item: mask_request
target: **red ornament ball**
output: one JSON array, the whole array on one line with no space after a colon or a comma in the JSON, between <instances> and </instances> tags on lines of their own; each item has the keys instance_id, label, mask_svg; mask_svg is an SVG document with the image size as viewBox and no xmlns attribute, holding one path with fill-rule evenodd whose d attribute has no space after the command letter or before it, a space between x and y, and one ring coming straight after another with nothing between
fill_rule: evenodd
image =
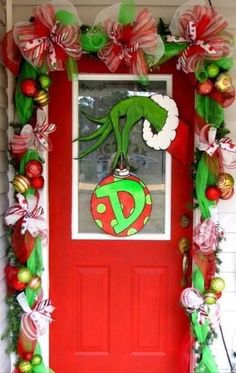
<instances>
[{"instance_id":1,"label":"red ornament ball","mask_svg":"<svg viewBox=\"0 0 236 373\"><path fill-rule=\"evenodd\" d=\"M211 92L213 88L213 84L211 80L207 79L206 81L202 83L198 83L197 88L197 92L202 95L207 95Z\"/></svg>"},{"instance_id":2,"label":"red ornament ball","mask_svg":"<svg viewBox=\"0 0 236 373\"><path fill-rule=\"evenodd\" d=\"M31 185L33 188L38 189L42 188L44 185L44 180L43 176L37 176L39 177L35 177L31 179Z\"/></svg>"},{"instance_id":3,"label":"red ornament ball","mask_svg":"<svg viewBox=\"0 0 236 373\"><path fill-rule=\"evenodd\" d=\"M38 86L36 80L32 79L25 79L21 84L21 91L23 94L24 95L30 97L35 97L37 95L38 91Z\"/></svg>"},{"instance_id":4,"label":"red ornament ball","mask_svg":"<svg viewBox=\"0 0 236 373\"><path fill-rule=\"evenodd\" d=\"M39 177L42 173L43 169L42 163L40 161L36 160L31 160L27 162L25 166L25 174L28 178L32 179L33 178Z\"/></svg>"},{"instance_id":5,"label":"red ornament ball","mask_svg":"<svg viewBox=\"0 0 236 373\"><path fill-rule=\"evenodd\" d=\"M26 352L24 355L24 360L31 361L32 357L33 357L33 353L31 352Z\"/></svg>"},{"instance_id":6,"label":"red ornament ball","mask_svg":"<svg viewBox=\"0 0 236 373\"><path fill-rule=\"evenodd\" d=\"M26 287L26 283L24 283L20 281L19 281L17 277L15 277L12 282L12 285L15 290L20 291L24 290Z\"/></svg>"},{"instance_id":7,"label":"red ornament ball","mask_svg":"<svg viewBox=\"0 0 236 373\"><path fill-rule=\"evenodd\" d=\"M221 191L218 187L214 185L211 185L207 187L205 193L206 198L212 201L217 201L221 196Z\"/></svg>"},{"instance_id":8,"label":"red ornament ball","mask_svg":"<svg viewBox=\"0 0 236 373\"><path fill-rule=\"evenodd\" d=\"M222 294L222 292L217 292L216 295L217 299L221 298Z\"/></svg>"},{"instance_id":9,"label":"red ornament ball","mask_svg":"<svg viewBox=\"0 0 236 373\"><path fill-rule=\"evenodd\" d=\"M112 175L105 178L100 182L92 194L91 203L91 211L93 219L100 229L101 229L106 233L116 236L129 236L134 234L144 228L150 216L152 208L152 202L150 193L146 185L137 177L128 173L126 176L120 176Z\"/></svg>"}]
</instances>

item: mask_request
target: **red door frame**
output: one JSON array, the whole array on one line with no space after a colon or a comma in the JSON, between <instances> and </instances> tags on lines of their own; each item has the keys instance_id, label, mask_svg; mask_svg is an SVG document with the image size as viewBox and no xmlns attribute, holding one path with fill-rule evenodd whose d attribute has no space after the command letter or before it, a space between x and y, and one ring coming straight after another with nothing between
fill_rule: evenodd
<instances>
[{"instance_id":1,"label":"red door frame","mask_svg":"<svg viewBox=\"0 0 236 373\"><path fill-rule=\"evenodd\" d=\"M71 143L72 139L72 110L71 106L72 102L72 84L67 79L65 72L52 73L53 82L50 95L54 98L49 107L49 113L50 121L56 123L58 127L68 125L68 130L63 137L58 140L61 144L61 148L54 150L50 153L49 160L50 175L49 184L50 205L49 206L49 215L51 234L56 240L60 240L57 234L57 231L64 228L53 224L55 213L58 217L62 212L63 206L72 206L71 194L67 193L60 196L50 183L50 180L54 179L54 183L65 183L72 178L72 168L67 166L71 164L72 154L72 147L64 151L63 143ZM189 125L189 129L188 154L193 154L194 89L185 73L176 71L176 61L172 61L161 66L158 71L154 71L155 74L170 74L174 76L173 83L173 95L176 102L183 100L183 95L185 95L186 106L179 109L179 115L181 119ZM56 300L58 291L57 285L64 272L60 255L65 255L66 254L49 251L49 274L54 266L58 269L56 275L50 279L50 297ZM103 63L94 56L83 56L79 63L79 71L85 73L110 73ZM177 207L172 214L171 227L185 212L182 208ZM70 315L63 315L62 319L56 316L56 323L65 323L65 325L70 322ZM63 212L65 220L71 223L71 210L66 208ZM172 172L172 180L181 177L181 172L176 166ZM60 292L62 297L66 292L66 287L69 285L65 279L61 284ZM185 237L192 239L192 225L183 232ZM61 170L53 167L54 161L61 157ZM59 336L54 331L51 341L51 346L57 343ZM128 74L127 67L122 67L116 72L119 74ZM171 236L177 243L180 238L179 234L172 231ZM67 229L66 233L66 239L70 240L71 229ZM53 137L60 136L60 131L57 131ZM58 198L62 199L63 203L58 204ZM54 212L52 213L50 208L54 204ZM186 188L183 184L183 193L186 193ZM52 328L61 327L52 324ZM73 300L71 300L71 307L74 306ZM181 278L181 269L179 269L180 280ZM59 89L63 86L63 90ZM187 191L191 194L191 190ZM178 246L175 250L178 251Z\"/></svg>"}]
</instances>

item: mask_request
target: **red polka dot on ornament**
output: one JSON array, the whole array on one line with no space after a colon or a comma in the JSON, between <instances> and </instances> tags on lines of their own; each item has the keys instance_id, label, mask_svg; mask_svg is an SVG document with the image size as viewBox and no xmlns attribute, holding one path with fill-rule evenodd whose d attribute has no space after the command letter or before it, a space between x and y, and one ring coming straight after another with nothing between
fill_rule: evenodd
<instances>
[{"instance_id":1,"label":"red polka dot on ornament","mask_svg":"<svg viewBox=\"0 0 236 373\"><path fill-rule=\"evenodd\" d=\"M35 178L41 175L43 170L43 167L41 162L37 160L31 160L27 162L25 166L25 175L29 178Z\"/></svg>"}]
</instances>

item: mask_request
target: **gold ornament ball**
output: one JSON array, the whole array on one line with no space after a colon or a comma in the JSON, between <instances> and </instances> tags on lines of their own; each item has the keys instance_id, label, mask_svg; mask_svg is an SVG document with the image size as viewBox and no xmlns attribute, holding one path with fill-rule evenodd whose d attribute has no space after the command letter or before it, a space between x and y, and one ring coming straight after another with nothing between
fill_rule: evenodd
<instances>
[{"instance_id":1,"label":"gold ornament ball","mask_svg":"<svg viewBox=\"0 0 236 373\"><path fill-rule=\"evenodd\" d=\"M41 286L41 277L37 275L36 275L32 277L30 281L29 281L27 286L33 290L38 290Z\"/></svg>"},{"instance_id":2,"label":"gold ornament ball","mask_svg":"<svg viewBox=\"0 0 236 373\"><path fill-rule=\"evenodd\" d=\"M223 200L226 200L231 198L234 194L234 188L229 186L227 186L222 189L221 190L221 194L220 198Z\"/></svg>"},{"instance_id":3,"label":"gold ornament ball","mask_svg":"<svg viewBox=\"0 0 236 373\"><path fill-rule=\"evenodd\" d=\"M42 361L42 359L41 355L37 354L33 355L33 356L31 360L31 364L34 366L40 365Z\"/></svg>"},{"instance_id":4,"label":"gold ornament ball","mask_svg":"<svg viewBox=\"0 0 236 373\"><path fill-rule=\"evenodd\" d=\"M234 185L234 179L232 175L228 173L222 173L217 176L216 184L219 189L223 189L228 186L231 187L235 186Z\"/></svg>"},{"instance_id":5,"label":"gold ornament ball","mask_svg":"<svg viewBox=\"0 0 236 373\"><path fill-rule=\"evenodd\" d=\"M16 175L12 183L14 188L16 192L23 193L27 191L29 189L30 185L30 181L26 176L22 175L18 174L20 175Z\"/></svg>"},{"instance_id":6,"label":"gold ornament ball","mask_svg":"<svg viewBox=\"0 0 236 373\"><path fill-rule=\"evenodd\" d=\"M35 102L40 106L44 106L48 104L49 100L49 95L47 91L43 89L39 91L37 95L34 99Z\"/></svg>"},{"instance_id":7,"label":"gold ornament ball","mask_svg":"<svg viewBox=\"0 0 236 373\"><path fill-rule=\"evenodd\" d=\"M32 366L30 362L25 360L24 360L20 362L18 367L20 372L25 373L33 372L32 371Z\"/></svg>"},{"instance_id":8,"label":"gold ornament ball","mask_svg":"<svg viewBox=\"0 0 236 373\"><path fill-rule=\"evenodd\" d=\"M221 73L217 78L215 84L215 86L218 91L223 93L228 91L231 87L232 89L232 80L231 76L227 73Z\"/></svg>"},{"instance_id":9,"label":"gold ornament ball","mask_svg":"<svg viewBox=\"0 0 236 373\"><path fill-rule=\"evenodd\" d=\"M217 293L222 292L224 290L225 286L225 282L223 278L219 277L214 277L211 281L211 289Z\"/></svg>"},{"instance_id":10,"label":"gold ornament ball","mask_svg":"<svg viewBox=\"0 0 236 373\"><path fill-rule=\"evenodd\" d=\"M216 303L217 297L215 292L210 290L209 290L205 292L203 296L204 302L206 304L211 305Z\"/></svg>"}]
</instances>

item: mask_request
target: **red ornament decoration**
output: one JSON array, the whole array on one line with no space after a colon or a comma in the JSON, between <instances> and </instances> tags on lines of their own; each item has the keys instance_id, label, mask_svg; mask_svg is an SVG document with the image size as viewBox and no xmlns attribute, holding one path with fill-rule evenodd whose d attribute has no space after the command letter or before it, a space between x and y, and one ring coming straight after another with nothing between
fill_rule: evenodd
<instances>
[{"instance_id":1,"label":"red ornament decoration","mask_svg":"<svg viewBox=\"0 0 236 373\"><path fill-rule=\"evenodd\" d=\"M211 80L207 79L206 81L202 83L198 83L197 88L197 92L202 95L208 95L212 91L214 86Z\"/></svg>"},{"instance_id":2,"label":"red ornament decoration","mask_svg":"<svg viewBox=\"0 0 236 373\"><path fill-rule=\"evenodd\" d=\"M137 177L128 173L125 177L113 175L105 178L100 182L94 191L91 200L91 210L93 218L96 224L106 233L117 236L129 236L134 234L141 230L145 225L150 217L152 206L151 196L149 191L145 184Z\"/></svg>"},{"instance_id":3,"label":"red ornament decoration","mask_svg":"<svg viewBox=\"0 0 236 373\"><path fill-rule=\"evenodd\" d=\"M13 287L16 291L22 291L26 288L26 284L20 281L16 278L14 278L12 283Z\"/></svg>"},{"instance_id":4,"label":"red ornament decoration","mask_svg":"<svg viewBox=\"0 0 236 373\"><path fill-rule=\"evenodd\" d=\"M218 200L221 196L221 190L215 185L211 185L207 187L205 192L206 198L212 201L218 201Z\"/></svg>"},{"instance_id":5,"label":"red ornament decoration","mask_svg":"<svg viewBox=\"0 0 236 373\"><path fill-rule=\"evenodd\" d=\"M31 179L31 185L33 188L38 189L42 188L44 185L44 180L43 176L37 176L39 177L35 177Z\"/></svg>"},{"instance_id":6,"label":"red ornament decoration","mask_svg":"<svg viewBox=\"0 0 236 373\"><path fill-rule=\"evenodd\" d=\"M37 81L33 79L25 79L21 84L21 91L23 94L24 95L30 97L35 97L38 91L38 88Z\"/></svg>"},{"instance_id":7,"label":"red ornament decoration","mask_svg":"<svg viewBox=\"0 0 236 373\"><path fill-rule=\"evenodd\" d=\"M42 163L40 161L36 160L31 160L27 162L25 166L25 174L28 178L32 179L33 178L39 177L42 173L43 169Z\"/></svg>"},{"instance_id":8,"label":"red ornament decoration","mask_svg":"<svg viewBox=\"0 0 236 373\"><path fill-rule=\"evenodd\" d=\"M31 361L32 357L33 357L33 353L31 352L26 352L24 355L24 360Z\"/></svg>"}]
</instances>

